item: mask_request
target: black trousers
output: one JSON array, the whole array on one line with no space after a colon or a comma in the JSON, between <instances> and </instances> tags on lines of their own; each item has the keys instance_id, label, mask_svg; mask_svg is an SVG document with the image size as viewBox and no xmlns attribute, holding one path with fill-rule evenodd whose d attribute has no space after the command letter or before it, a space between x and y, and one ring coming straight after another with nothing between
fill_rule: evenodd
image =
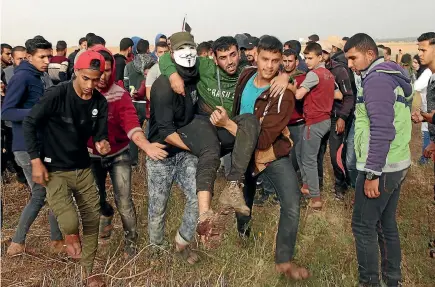
<instances>
[{"instance_id":1,"label":"black trousers","mask_svg":"<svg viewBox=\"0 0 435 287\"><path fill-rule=\"evenodd\" d=\"M187 125L177 130L183 142L190 148L192 154L198 157L198 161L196 178L197 188L198 191L208 191L213 192L214 183L216 178L216 173L220 165L220 157L231 152L232 152L232 164L230 172L226 179L230 181L237 181L242 180L256 146L260 130L260 126L259 122L255 116L251 114L242 114L231 119L237 124L238 128L237 133L235 137L224 128L216 127L210 123L209 117L198 115Z\"/></svg>"}]
</instances>

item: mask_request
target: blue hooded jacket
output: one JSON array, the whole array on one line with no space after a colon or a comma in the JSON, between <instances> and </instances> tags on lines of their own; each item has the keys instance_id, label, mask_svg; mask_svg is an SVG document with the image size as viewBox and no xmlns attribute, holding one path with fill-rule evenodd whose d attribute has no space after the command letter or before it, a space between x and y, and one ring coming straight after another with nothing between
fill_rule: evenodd
<instances>
[{"instance_id":1,"label":"blue hooded jacket","mask_svg":"<svg viewBox=\"0 0 435 287\"><path fill-rule=\"evenodd\" d=\"M154 50L151 54L151 55L156 62L158 60L158 58L156 54L156 46L162 36L166 36L165 35L160 33L156 35L155 39L155 43Z\"/></svg>"},{"instance_id":2,"label":"blue hooded jacket","mask_svg":"<svg viewBox=\"0 0 435 287\"><path fill-rule=\"evenodd\" d=\"M24 119L28 114L33 106L38 102L40 97L44 95L44 83L42 79L43 74L27 61L23 61L14 71L14 75L9 82L3 104L1 114L2 120L11 121L12 123L13 138L12 149L14 151L26 151L26 149L22 127L22 123Z\"/></svg>"},{"instance_id":3,"label":"blue hooded jacket","mask_svg":"<svg viewBox=\"0 0 435 287\"><path fill-rule=\"evenodd\" d=\"M133 47L133 51L132 51L135 56L137 53L137 45L138 43L142 38L135 36L130 39L132 40L134 44Z\"/></svg>"}]
</instances>

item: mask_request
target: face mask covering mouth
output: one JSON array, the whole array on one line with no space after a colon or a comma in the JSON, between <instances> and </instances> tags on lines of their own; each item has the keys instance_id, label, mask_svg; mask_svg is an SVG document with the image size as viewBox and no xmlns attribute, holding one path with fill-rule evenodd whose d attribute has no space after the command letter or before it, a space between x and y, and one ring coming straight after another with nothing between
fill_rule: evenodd
<instances>
[{"instance_id":1,"label":"face mask covering mouth","mask_svg":"<svg viewBox=\"0 0 435 287\"><path fill-rule=\"evenodd\" d=\"M190 68L194 66L196 63L197 56L197 52L196 49L190 46L183 46L179 49L173 52L175 62L179 65L186 68Z\"/></svg>"}]
</instances>

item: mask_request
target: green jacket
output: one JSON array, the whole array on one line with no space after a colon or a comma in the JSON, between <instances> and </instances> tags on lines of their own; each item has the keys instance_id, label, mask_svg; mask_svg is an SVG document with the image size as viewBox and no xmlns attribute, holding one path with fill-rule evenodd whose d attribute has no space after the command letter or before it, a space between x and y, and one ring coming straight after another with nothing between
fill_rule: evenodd
<instances>
[{"instance_id":1,"label":"green jacket","mask_svg":"<svg viewBox=\"0 0 435 287\"><path fill-rule=\"evenodd\" d=\"M233 75L229 75L215 64L214 60L204 57L198 57L198 66L200 79L197 85L197 90L199 93L199 99L198 104L201 111L209 114L215 110L217 106L221 106L221 100L219 95L217 71L219 70L221 88L223 100L223 105L230 116L232 114L233 104L235 91L239 76L245 65L239 65L237 72ZM168 53L159 58L159 66L162 74L168 77L176 72L175 64Z\"/></svg>"},{"instance_id":2,"label":"green jacket","mask_svg":"<svg viewBox=\"0 0 435 287\"><path fill-rule=\"evenodd\" d=\"M409 78L406 77L405 72L400 66L395 63L389 62L384 62L382 58L372 64L363 74L362 88L358 90L355 116L355 136L354 141L357 160L357 169L361 171L372 172L379 175L383 172L394 172L403 170L409 167L411 163L411 156L409 146L411 135L412 125L411 120L410 101L412 101L412 89Z\"/></svg>"}]
</instances>

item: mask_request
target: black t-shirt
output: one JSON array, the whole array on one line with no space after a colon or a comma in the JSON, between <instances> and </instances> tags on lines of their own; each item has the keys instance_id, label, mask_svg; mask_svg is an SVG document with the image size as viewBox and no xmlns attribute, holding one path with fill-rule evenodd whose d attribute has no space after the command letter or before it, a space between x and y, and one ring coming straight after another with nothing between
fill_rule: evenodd
<instances>
[{"instance_id":1,"label":"black t-shirt","mask_svg":"<svg viewBox=\"0 0 435 287\"><path fill-rule=\"evenodd\" d=\"M188 124L193 120L195 113L197 98L196 84L186 84L185 88L186 96L179 95L174 92L171 87L168 78L163 75L161 75L153 84L150 95L151 98L150 103L150 129L148 138L150 142L158 142L167 146L166 149L171 156L182 150L165 142L166 137L175 132L180 128Z\"/></svg>"},{"instance_id":2,"label":"black t-shirt","mask_svg":"<svg viewBox=\"0 0 435 287\"><path fill-rule=\"evenodd\" d=\"M84 100L78 96L74 89L72 81L49 88L39 102L34 106L23 124L24 134L27 148L31 159L40 157L49 171L82 169L90 167L90 161L87 146L87 142L93 135L95 143L107 138L107 102L104 96L96 90L93 91L92 99ZM39 131L41 145L40 147L36 136Z\"/></svg>"}]
</instances>

